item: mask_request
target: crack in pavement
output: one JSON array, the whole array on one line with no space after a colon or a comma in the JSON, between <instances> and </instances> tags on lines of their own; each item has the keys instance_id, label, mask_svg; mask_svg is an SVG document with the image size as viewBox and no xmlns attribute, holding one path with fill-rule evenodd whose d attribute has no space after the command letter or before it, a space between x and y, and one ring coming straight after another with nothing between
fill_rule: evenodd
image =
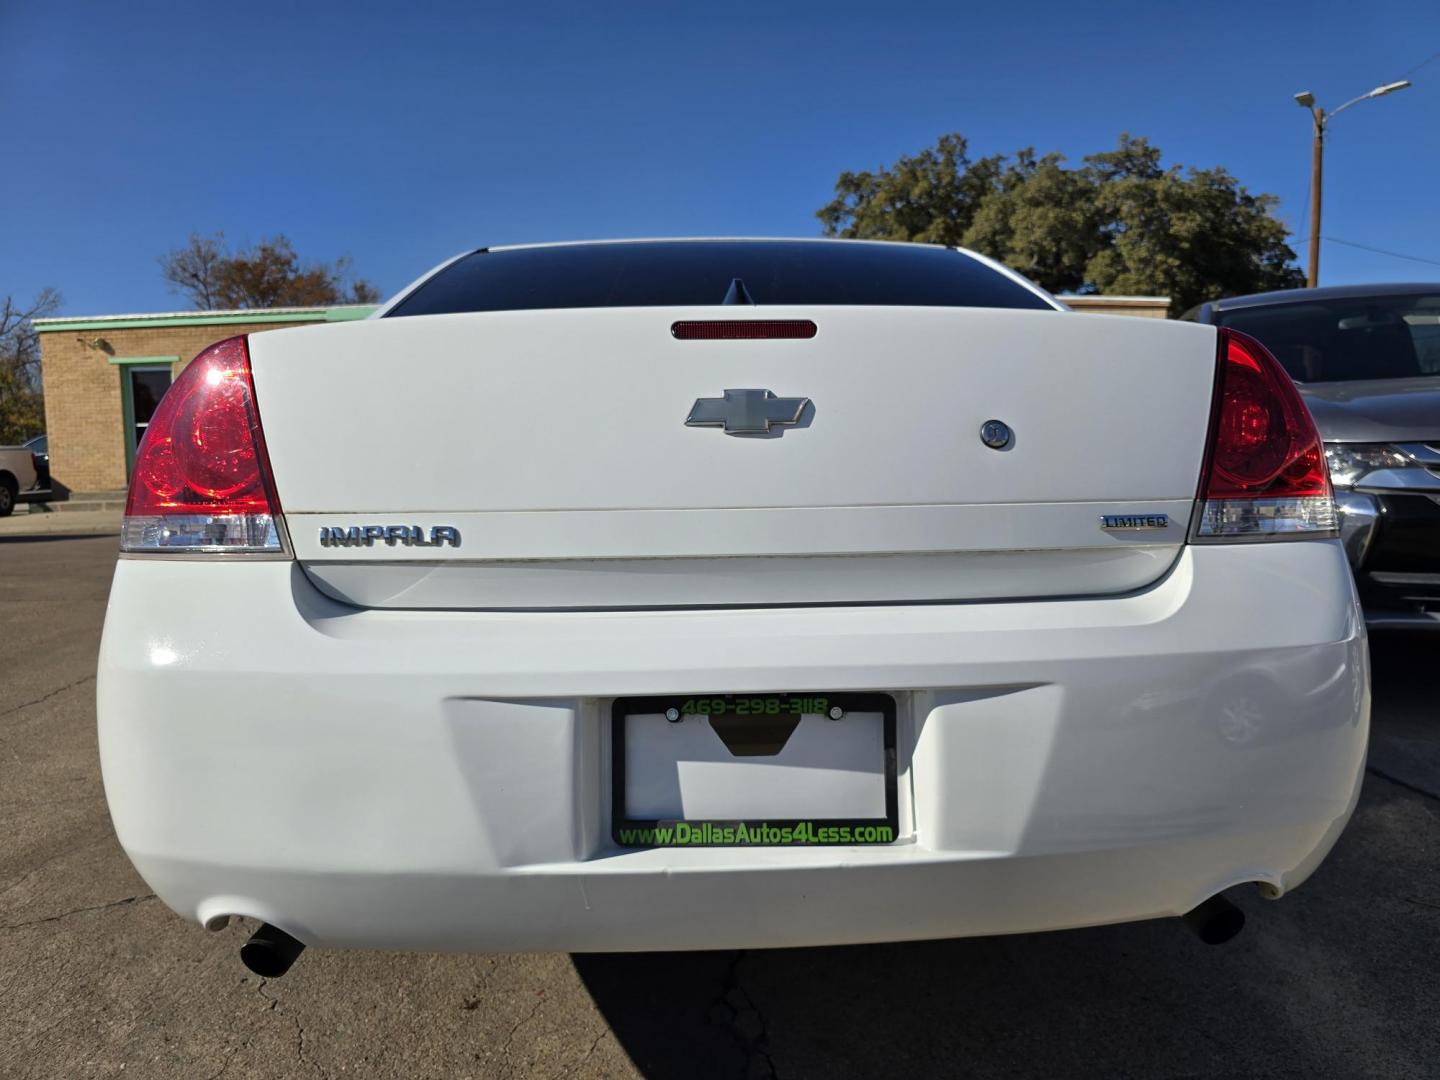
<instances>
[{"instance_id":1,"label":"crack in pavement","mask_svg":"<svg viewBox=\"0 0 1440 1080\"><path fill-rule=\"evenodd\" d=\"M219 1070L207 1077L206 1080L218 1080L228 1069L240 1047L236 1046L231 1048Z\"/></svg>"},{"instance_id":2,"label":"crack in pavement","mask_svg":"<svg viewBox=\"0 0 1440 1080\"><path fill-rule=\"evenodd\" d=\"M324 1080L329 1080L329 1073L317 1061L307 1056L305 1049L305 1028L296 1015L278 1009L282 999L273 997L264 991L269 979L261 977L257 986L257 994L268 1003L266 1011L282 1015L294 1027L296 1035L296 1055L300 1063L315 1071Z\"/></svg>"},{"instance_id":3,"label":"crack in pavement","mask_svg":"<svg viewBox=\"0 0 1440 1080\"><path fill-rule=\"evenodd\" d=\"M297 1017L290 1017L295 1025L297 1033L297 1055L300 1062L312 1068L325 1080L329 1080L329 1073L317 1061L307 1056L305 1048L306 1042L306 1036L305 1029Z\"/></svg>"},{"instance_id":4,"label":"crack in pavement","mask_svg":"<svg viewBox=\"0 0 1440 1080\"><path fill-rule=\"evenodd\" d=\"M545 1002L543 991L541 991L535 1004L528 1013L513 1025L498 1052L502 1062L508 1064L509 1050L516 1034L519 1030L533 1019Z\"/></svg>"},{"instance_id":5,"label":"crack in pavement","mask_svg":"<svg viewBox=\"0 0 1440 1080\"><path fill-rule=\"evenodd\" d=\"M1440 800L1440 793L1431 791L1386 772L1367 762L1366 771L1378 777L1419 795L1434 800Z\"/></svg>"},{"instance_id":6,"label":"crack in pavement","mask_svg":"<svg viewBox=\"0 0 1440 1080\"><path fill-rule=\"evenodd\" d=\"M580 1070L594 1054L599 1044L612 1033L607 1027L594 1039L585 1053L579 1060L563 1067L561 1071L555 1075L555 1080L571 1074L572 1070Z\"/></svg>"},{"instance_id":7,"label":"crack in pavement","mask_svg":"<svg viewBox=\"0 0 1440 1080\"><path fill-rule=\"evenodd\" d=\"M0 931L12 930L60 921L73 915L142 903L156 898L155 893L147 893L96 905L72 909L59 914L17 923L0 925Z\"/></svg>"},{"instance_id":8,"label":"crack in pavement","mask_svg":"<svg viewBox=\"0 0 1440 1080\"><path fill-rule=\"evenodd\" d=\"M740 983L739 967L747 955L747 950L737 950L721 981L720 991L711 1006L712 1020L725 1026L730 1036L745 1057L742 1075L747 1080L776 1080L777 1076L768 1041L768 1023L751 996ZM721 1019L727 1011L729 1019Z\"/></svg>"},{"instance_id":9,"label":"crack in pavement","mask_svg":"<svg viewBox=\"0 0 1440 1080\"><path fill-rule=\"evenodd\" d=\"M46 701L56 696L83 684L94 681L96 677L93 673L32 700L15 705L0 712L0 719Z\"/></svg>"},{"instance_id":10,"label":"crack in pavement","mask_svg":"<svg viewBox=\"0 0 1440 1080\"><path fill-rule=\"evenodd\" d=\"M113 833L107 832L107 834L78 847L68 847L36 865L6 885L0 888L0 897L4 897L37 874L46 867L59 860L105 843L112 838ZM103 795L94 797L103 798Z\"/></svg>"}]
</instances>

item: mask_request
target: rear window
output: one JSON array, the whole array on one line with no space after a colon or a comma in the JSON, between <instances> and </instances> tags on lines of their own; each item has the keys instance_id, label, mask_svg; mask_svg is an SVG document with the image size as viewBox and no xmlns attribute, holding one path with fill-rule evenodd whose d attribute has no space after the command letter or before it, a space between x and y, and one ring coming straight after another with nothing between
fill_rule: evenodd
<instances>
[{"instance_id":1,"label":"rear window","mask_svg":"<svg viewBox=\"0 0 1440 1080\"><path fill-rule=\"evenodd\" d=\"M1053 309L1042 297L976 259L950 249L921 245L797 241L783 242L699 241L596 243L475 252L440 270L388 313L389 317L467 312L569 308L702 306L751 301L759 305L876 305Z\"/></svg>"},{"instance_id":2,"label":"rear window","mask_svg":"<svg viewBox=\"0 0 1440 1080\"><path fill-rule=\"evenodd\" d=\"M1440 374L1440 295L1413 294L1409 295L1339 298L1224 311L1217 315L1219 325L1236 329L1257 338L1276 356L1292 378L1304 382L1370 380Z\"/></svg>"}]
</instances>

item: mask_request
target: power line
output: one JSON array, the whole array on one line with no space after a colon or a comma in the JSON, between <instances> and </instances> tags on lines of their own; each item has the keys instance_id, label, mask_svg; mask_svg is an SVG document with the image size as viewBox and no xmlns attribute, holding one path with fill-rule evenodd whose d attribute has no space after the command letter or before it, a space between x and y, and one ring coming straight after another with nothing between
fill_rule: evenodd
<instances>
[{"instance_id":1,"label":"power line","mask_svg":"<svg viewBox=\"0 0 1440 1080\"><path fill-rule=\"evenodd\" d=\"M1327 236L1321 236L1321 240L1391 257L1432 265L1440 266L1440 260L1400 253L1367 245ZM1302 248L1309 243L1308 238L1295 243L1296 248Z\"/></svg>"},{"instance_id":2,"label":"power line","mask_svg":"<svg viewBox=\"0 0 1440 1080\"><path fill-rule=\"evenodd\" d=\"M1407 77L1437 59L1440 59L1440 51L1428 57L1404 73Z\"/></svg>"}]
</instances>

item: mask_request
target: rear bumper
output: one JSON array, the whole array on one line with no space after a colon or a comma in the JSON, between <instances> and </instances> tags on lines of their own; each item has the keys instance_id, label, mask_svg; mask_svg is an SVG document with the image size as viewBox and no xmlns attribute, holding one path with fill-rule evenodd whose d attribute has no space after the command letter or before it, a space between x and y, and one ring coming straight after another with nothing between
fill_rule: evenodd
<instances>
[{"instance_id":1,"label":"rear bumper","mask_svg":"<svg viewBox=\"0 0 1440 1080\"><path fill-rule=\"evenodd\" d=\"M1259 880L1280 893L1302 882L1329 850L1353 808L1363 766L1370 708L1364 629L1339 542L1187 548L1168 577L1136 596L1083 601L734 611L508 614L354 610L322 597L293 563L123 560L117 570L102 644L98 694L102 766L116 832L139 871L174 910L199 921L234 913L271 921L311 944L446 949L648 949L799 945L1020 932L1179 914L1226 886ZM607 706L615 696L817 689L889 691L898 701L899 842L884 847L624 850L611 843Z\"/></svg>"}]
</instances>

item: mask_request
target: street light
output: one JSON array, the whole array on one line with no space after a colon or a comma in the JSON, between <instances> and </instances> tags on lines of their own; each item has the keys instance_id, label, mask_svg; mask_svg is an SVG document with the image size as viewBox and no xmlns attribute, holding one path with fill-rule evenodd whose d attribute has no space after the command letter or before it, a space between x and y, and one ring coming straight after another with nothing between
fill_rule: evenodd
<instances>
[{"instance_id":1,"label":"street light","mask_svg":"<svg viewBox=\"0 0 1440 1080\"><path fill-rule=\"evenodd\" d=\"M1346 102L1328 114L1324 109L1316 105L1313 93L1306 90L1293 96L1298 104L1312 113L1314 131L1312 162L1309 252L1307 286L1313 288L1318 285L1322 179L1324 133L1329 121L1351 106L1365 100L1381 97L1412 86L1408 80L1402 80L1377 87Z\"/></svg>"}]
</instances>

